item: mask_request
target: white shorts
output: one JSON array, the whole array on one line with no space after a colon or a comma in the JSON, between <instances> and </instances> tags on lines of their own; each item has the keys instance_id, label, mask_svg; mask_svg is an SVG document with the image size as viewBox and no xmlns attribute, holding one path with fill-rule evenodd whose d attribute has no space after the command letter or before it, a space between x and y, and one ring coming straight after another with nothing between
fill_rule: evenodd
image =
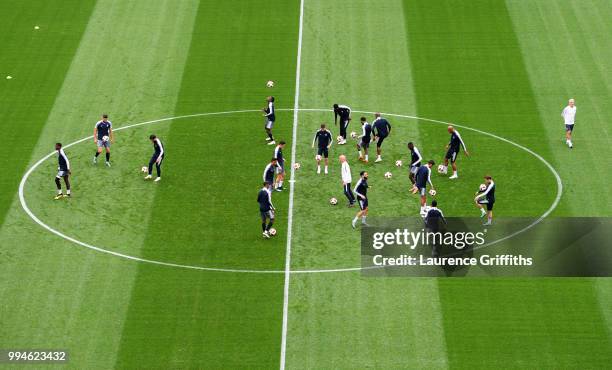
<instances>
[{"instance_id":1,"label":"white shorts","mask_svg":"<svg viewBox=\"0 0 612 370\"><path fill-rule=\"evenodd\" d=\"M268 120L266 120L265 128L268 129L272 129L274 124L274 121Z\"/></svg>"},{"instance_id":2,"label":"white shorts","mask_svg":"<svg viewBox=\"0 0 612 370\"><path fill-rule=\"evenodd\" d=\"M410 172L411 174L415 174L415 176L417 172L419 167L417 166L411 166L410 168Z\"/></svg>"}]
</instances>

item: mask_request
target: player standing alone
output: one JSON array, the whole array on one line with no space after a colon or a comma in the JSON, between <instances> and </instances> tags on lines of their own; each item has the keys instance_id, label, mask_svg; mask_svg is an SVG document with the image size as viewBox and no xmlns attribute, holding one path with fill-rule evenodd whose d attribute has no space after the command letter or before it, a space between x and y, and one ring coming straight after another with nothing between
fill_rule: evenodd
<instances>
[{"instance_id":1,"label":"player standing alone","mask_svg":"<svg viewBox=\"0 0 612 370\"><path fill-rule=\"evenodd\" d=\"M334 119L335 125L337 125L338 117L340 117L340 136L343 138L337 143L340 145L346 144L347 128L350 122L351 118L351 108L345 105L333 104L334 115Z\"/></svg>"},{"instance_id":2,"label":"player standing alone","mask_svg":"<svg viewBox=\"0 0 612 370\"><path fill-rule=\"evenodd\" d=\"M357 213L355 217L352 221L352 227L355 228L360 216L361 217L363 226L368 226L366 222L368 211L368 205L367 190L369 186L367 182L368 177L368 173L365 171L360 171L360 178L357 183L354 191L357 196L358 202L360 209Z\"/></svg>"},{"instance_id":3,"label":"player standing alone","mask_svg":"<svg viewBox=\"0 0 612 370\"><path fill-rule=\"evenodd\" d=\"M446 146L447 152L445 156L443 168L443 173L447 173L448 163L450 159L453 171L453 175L448 178L452 179L457 179L458 175L456 163L457 157L462 146L466 156L470 156L463 141L458 131L452 126L448 126L447 129L451 136L450 141Z\"/></svg>"},{"instance_id":4,"label":"player standing alone","mask_svg":"<svg viewBox=\"0 0 612 370\"><path fill-rule=\"evenodd\" d=\"M333 141L331 132L326 129L326 124L321 124L320 128L315 134L312 145L313 149L316 141L319 144L316 157L317 165L317 174L320 174L321 170L320 163L323 156L325 163L325 168L324 173L328 175L328 165L329 149L331 146Z\"/></svg>"},{"instance_id":5,"label":"player standing alone","mask_svg":"<svg viewBox=\"0 0 612 370\"><path fill-rule=\"evenodd\" d=\"M568 104L563 110L561 115L564 119L566 135L565 136L566 140L566 144L569 148L573 148L572 138L573 128L574 128L576 111L577 109L575 105L574 99L569 99Z\"/></svg>"},{"instance_id":6,"label":"player standing alone","mask_svg":"<svg viewBox=\"0 0 612 370\"><path fill-rule=\"evenodd\" d=\"M70 164L68 159L65 153L62 148L62 144L56 142L55 149L58 153L58 172L55 178L55 182L57 189L57 194L54 198L56 201L65 197L71 197L71 189L70 184L69 177L71 173ZM65 196L62 192L61 181L62 177L64 181L67 189Z\"/></svg>"},{"instance_id":7,"label":"player standing alone","mask_svg":"<svg viewBox=\"0 0 612 370\"><path fill-rule=\"evenodd\" d=\"M101 120L97 122L94 128L94 141L97 145L97 150L93 159L93 163L96 164L98 156L102 153L102 148L105 148L106 154L106 160L105 164L110 168L110 147L112 142L114 142L114 134L112 128L112 123L108 119L108 114L103 114Z\"/></svg>"},{"instance_id":8,"label":"player standing alone","mask_svg":"<svg viewBox=\"0 0 612 370\"><path fill-rule=\"evenodd\" d=\"M266 99L267 103L267 107L263 109L265 120L265 129L268 136L265 141L269 141L267 145L272 145L276 144L273 136L272 131L274 125L275 119L275 109L274 104L275 98L272 96L268 96Z\"/></svg>"},{"instance_id":9,"label":"player standing alone","mask_svg":"<svg viewBox=\"0 0 612 370\"><path fill-rule=\"evenodd\" d=\"M474 200L476 205L481 211L481 217L487 216L487 220L483 225L487 226L492 224L493 212L492 212L495 201L495 184L493 181L491 176L485 176L484 178L485 180L486 190L480 193L478 193ZM486 205L487 209L485 212L483 204Z\"/></svg>"},{"instance_id":10,"label":"player standing alone","mask_svg":"<svg viewBox=\"0 0 612 370\"><path fill-rule=\"evenodd\" d=\"M340 155L339 160L341 164L341 175L343 186L343 191L349 202L348 207L353 207L355 202L355 197L352 191L351 186L352 179L350 167L347 160L345 155Z\"/></svg>"},{"instance_id":11,"label":"player standing alone","mask_svg":"<svg viewBox=\"0 0 612 370\"><path fill-rule=\"evenodd\" d=\"M154 149L154 153L151 158L148 165L148 174L145 178L146 181L152 178L152 169L154 163L156 167L157 176L154 181L157 182L161 180L161 168L162 162L165 156L165 153L163 145L160 139L154 135L150 135L149 139L153 144Z\"/></svg>"},{"instance_id":12,"label":"player standing alone","mask_svg":"<svg viewBox=\"0 0 612 370\"><path fill-rule=\"evenodd\" d=\"M273 225L275 217L275 209L272 203L271 197L271 183L265 182L262 189L258 193L257 201L259 204L260 212L262 223L262 230L264 238L270 238L269 230ZM269 221L267 224L267 219Z\"/></svg>"},{"instance_id":13,"label":"player standing alone","mask_svg":"<svg viewBox=\"0 0 612 370\"><path fill-rule=\"evenodd\" d=\"M372 131L374 132L375 138L377 142L377 158L374 162L382 162L381 153L381 149L384 139L389 135L391 130L391 126L389 122L384 118L382 118L380 113L375 113L375 119L372 124Z\"/></svg>"},{"instance_id":14,"label":"player standing alone","mask_svg":"<svg viewBox=\"0 0 612 370\"><path fill-rule=\"evenodd\" d=\"M433 160L429 160L425 166L420 166L416 173L416 177L412 192L414 194L418 192L420 196L420 212L423 216L425 214L426 204L426 191L427 183L430 183L431 189L435 189L431 181L431 167L435 164Z\"/></svg>"}]
</instances>

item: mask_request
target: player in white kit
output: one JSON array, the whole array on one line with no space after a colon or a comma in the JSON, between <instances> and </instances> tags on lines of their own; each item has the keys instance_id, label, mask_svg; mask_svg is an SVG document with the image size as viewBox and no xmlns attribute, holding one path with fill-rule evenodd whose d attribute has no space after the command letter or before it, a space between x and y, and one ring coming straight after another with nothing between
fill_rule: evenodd
<instances>
[{"instance_id":1,"label":"player in white kit","mask_svg":"<svg viewBox=\"0 0 612 370\"><path fill-rule=\"evenodd\" d=\"M566 134L565 136L566 140L566 144L569 148L573 148L572 137L575 122L576 108L575 104L574 99L569 99L568 104L563 110L561 114L564 120L565 126L565 130Z\"/></svg>"}]
</instances>

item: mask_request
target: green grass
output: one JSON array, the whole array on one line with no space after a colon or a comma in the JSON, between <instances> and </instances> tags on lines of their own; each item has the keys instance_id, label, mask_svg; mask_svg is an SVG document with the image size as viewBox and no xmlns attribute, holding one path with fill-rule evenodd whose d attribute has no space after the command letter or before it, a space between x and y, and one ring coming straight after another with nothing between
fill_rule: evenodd
<instances>
[{"instance_id":1,"label":"green grass","mask_svg":"<svg viewBox=\"0 0 612 370\"><path fill-rule=\"evenodd\" d=\"M109 113L115 127L167 117L264 107L266 95L274 94L278 109L294 107L299 1L101 1L81 2L1 2L0 119L3 136L0 224L0 348L64 348L71 351L71 368L278 368L281 348L284 275L218 272L175 268L127 260L77 246L39 228L22 210L15 192L26 168L51 151L55 142L69 143L90 135L101 112ZM610 104L611 6L607 1L424 1L420 0L340 1L305 0L299 108L330 109L333 103L344 103L359 111L381 111L453 122L507 138L540 154L556 168L564 183L563 197L553 217L610 216L608 173ZM294 274L290 275L286 368L606 368L610 362L612 322L610 279L466 278L370 278L355 272ZM55 156L41 164L26 183L25 196L32 211L49 225L84 242L135 257L185 265L241 269L284 270L289 192L275 193L278 237L262 240L255 198L272 148L265 145L262 116L256 111L170 120L116 132L111 168L90 163L95 148L91 139L66 149L73 166L74 198L54 203ZM331 147L330 175L316 175L311 136L323 121L338 135L331 111L299 111L295 159L303 166L295 175L291 270L347 268L359 266L359 234L349 226L355 210L344 207L337 156L347 154L355 177L360 169L370 172L370 217L416 216L418 199L408 193L407 167L395 168L395 159L409 160L405 144L413 140L426 158L441 162L448 137L444 124L389 116L393 131L383 147L383 164L357 163L354 144ZM447 215L473 216L472 194L486 172L492 174L498 186L496 217L541 215L556 195L555 179L543 163L519 148L467 129L459 129L472 155L459 157L460 179L454 182L436 174L437 199ZM168 151L161 183L144 182L140 170L151 155L150 133L161 136ZM573 151L563 145L560 112L569 96L577 99L578 117ZM293 111L278 111L275 137L289 141L284 156L291 157ZM349 131L356 131L361 113L354 113ZM335 208L327 203L331 196L341 201ZM264 86L269 78L277 83L272 90ZM382 178L385 171L393 172L393 180Z\"/></svg>"}]
</instances>

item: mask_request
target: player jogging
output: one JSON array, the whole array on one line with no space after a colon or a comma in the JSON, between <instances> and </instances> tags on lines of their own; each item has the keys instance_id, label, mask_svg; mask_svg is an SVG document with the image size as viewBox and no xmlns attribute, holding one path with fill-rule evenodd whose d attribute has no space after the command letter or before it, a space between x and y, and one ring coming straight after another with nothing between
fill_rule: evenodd
<instances>
[{"instance_id":1,"label":"player jogging","mask_svg":"<svg viewBox=\"0 0 612 370\"><path fill-rule=\"evenodd\" d=\"M573 130L574 128L576 111L577 109L575 105L574 99L569 99L568 104L563 110L561 114L564 120L565 126L565 134L566 144L569 148L573 148L572 137Z\"/></svg>"},{"instance_id":2,"label":"player jogging","mask_svg":"<svg viewBox=\"0 0 612 370\"><path fill-rule=\"evenodd\" d=\"M350 167L347 160L345 155L340 155L339 160L341 164L341 175L343 187L343 191L349 202L348 207L353 207L355 202L355 197L352 191L351 186L352 179Z\"/></svg>"},{"instance_id":3,"label":"player jogging","mask_svg":"<svg viewBox=\"0 0 612 370\"><path fill-rule=\"evenodd\" d=\"M272 184L268 182L265 182L262 189L258 193L257 201L259 204L260 214L262 223L261 225L264 238L270 238L269 230L273 225L275 217L275 209L272 202L271 188Z\"/></svg>"},{"instance_id":4,"label":"player jogging","mask_svg":"<svg viewBox=\"0 0 612 370\"><path fill-rule=\"evenodd\" d=\"M420 166L416 172L416 176L415 183L413 187L412 192L414 194L418 193L420 196L420 212L423 216L425 214L426 204L426 191L427 183L431 184L430 185L431 189L435 189L431 181L431 167L436 163L432 160L429 160L425 166Z\"/></svg>"},{"instance_id":5,"label":"player jogging","mask_svg":"<svg viewBox=\"0 0 612 370\"><path fill-rule=\"evenodd\" d=\"M421 166L422 158L422 157L417 147L411 142L410 141L407 145L407 146L410 152L411 158L409 178L412 184L414 185L416 180L415 181L415 177L419 167Z\"/></svg>"},{"instance_id":6,"label":"player jogging","mask_svg":"<svg viewBox=\"0 0 612 370\"><path fill-rule=\"evenodd\" d=\"M160 139L155 135L150 135L149 139L152 143L154 148L154 153L151 158L148 164L148 173L144 180L148 180L152 178L152 170L154 163L156 167L157 176L154 181L158 183L161 179L161 167L163 160L165 156L165 152L164 147Z\"/></svg>"},{"instance_id":7,"label":"player jogging","mask_svg":"<svg viewBox=\"0 0 612 370\"><path fill-rule=\"evenodd\" d=\"M458 131L452 126L448 126L447 130L451 136L450 141L446 146L447 152L445 156L443 168L443 173L447 173L448 163L450 159L453 171L453 174L448 178L453 179L457 179L458 175L456 163L457 157L462 146L466 156L469 156L469 153Z\"/></svg>"},{"instance_id":8,"label":"player jogging","mask_svg":"<svg viewBox=\"0 0 612 370\"><path fill-rule=\"evenodd\" d=\"M345 105L333 104L334 118L334 122L336 126L338 123L338 117L340 117L340 136L343 138L337 143L340 145L346 144L347 128L350 122L351 118L351 108Z\"/></svg>"},{"instance_id":9,"label":"player jogging","mask_svg":"<svg viewBox=\"0 0 612 370\"><path fill-rule=\"evenodd\" d=\"M114 134L112 128L112 123L108 119L108 115L103 113L102 119L95 124L93 138L97 146L97 150L93 159L93 163L97 165L97 158L101 153L103 148L105 148L106 161L105 162L106 166L110 167L110 147L114 140Z\"/></svg>"},{"instance_id":10,"label":"player jogging","mask_svg":"<svg viewBox=\"0 0 612 370\"><path fill-rule=\"evenodd\" d=\"M360 171L360 178L358 181L354 190L355 194L356 194L360 209L357 213L355 217L352 221L352 226L354 229L360 216L361 218L363 226L368 226L366 222L368 211L368 205L367 190L369 186L367 182L368 177L368 173L365 171Z\"/></svg>"},{"instance_id":11,"label":"player jogging","mask_svg":"<svg viewBox=\"0 0 612 370\"><path fill-rule=\"evenodd\" d=\"M325 124L321 124L320 128L315 134L313 140L312 147L313 149L316 141L318 143L318 147L317 154L315 158L317 165L317 174L320 174L321 170L320 162L322 158L324 158L325 164L324 174L328 174L328 165L329 149L331 146L333 141L331 132L327 129Z\"/></svg>"},{"instance_id":12,"label":"player jogging","mask_svg":"<svg viewBox=\"0 0 612 370\"><path fill-rule=\"evenodd\" d=\"M384 139L389 135L391 130L391 126L389 122L384 118L382 118L380 113L375 113L375 119L372 124L372 130L374 133L374 139L377 143L377 157L375 162L382 162L381 153L381 149Z\"/></svg>"},{"instance_id":13,"label":"player jogging","mask_svg":"<svg viewBox=\"0 0 612 370\"><path fill-rule=\"evenodd\" d=\"M487 216L487 220L483 225L488 226L492 224L493 212L492 212L495 201L495 183L493 182L492 177L488 175L484 177L485 181L486 189L482 192L477 192L474 200L476 205L481 211L481 217ZM484 205L486 205L486 210L485 212Z\"/></svg>"},{"instance_id":14,"label":"player jogging","mask_svg":"<svg viewBox=\"0 0 612 370\"><path fill-rule=\"evenodd\" d=\"M65 197L71 197L71 188L69 178L71 174L70 163L63 149L61 143L55 143L55 149L58 153L58 170L57 174L55 178L55 182L57 189L57 194L54 198L56 201ZM66 192L65 196L62 192L61 181L62 177L64 181L66 188Z\"/></svg>"},{"instance_id":15,"label":"player jogging","mask_svg":"<svg viewBox=\"0 0 612 370\"><path fill-rule=\"evenodd\" d=\"M276 185L275 190L279 192L283 190L283 183L285 172L285 167L284 169L285 162L282 151L285 145L285 141L280 141L278 145L275 148L273 157L277 160L278 167L277 168Z\"/></svg>"},{"instance_id":16,"label":"player jogging","mask_svg":"<svg viewBox=\"0 0 612 370\"><path fill-rule=\"evenodd\" d=\"M265 130L268 136L265 141L268 141L268 145L272 145L276 144L273 136L272 131L274 125L275 119L275 109L274 104L275 98L272 96L268 96L266 99L267 103L267 107L261 110L265 113L263 115L265 118Z\"/></svg>"},{"instance_id":17,"label":"player jogging","mask_svg":"<svg viewBox=\"0 0 612 370\"><path fill-rule=\"evenodd\" d=\"M368 152L369 146L371 139L372 127L370 123L368 123L365 117L361 117L362 133L359 137L360 140L357 145L357 148L359 156L359 160L368 163ZM363 149L363 154L361 153Z\"/></svg>"},{"instance_id":18,"label":"player jogging","mask_svg":"<svg viewBox=\"0 0 612 370\"><path fill-rule=\"evenodd\" d=\"M269 183L273 185L274 180L276 172L278 167L278 163L276 158L272 158L270 162L266 166L263 173L263 181Z\"/></svg>"}]
</instances>

